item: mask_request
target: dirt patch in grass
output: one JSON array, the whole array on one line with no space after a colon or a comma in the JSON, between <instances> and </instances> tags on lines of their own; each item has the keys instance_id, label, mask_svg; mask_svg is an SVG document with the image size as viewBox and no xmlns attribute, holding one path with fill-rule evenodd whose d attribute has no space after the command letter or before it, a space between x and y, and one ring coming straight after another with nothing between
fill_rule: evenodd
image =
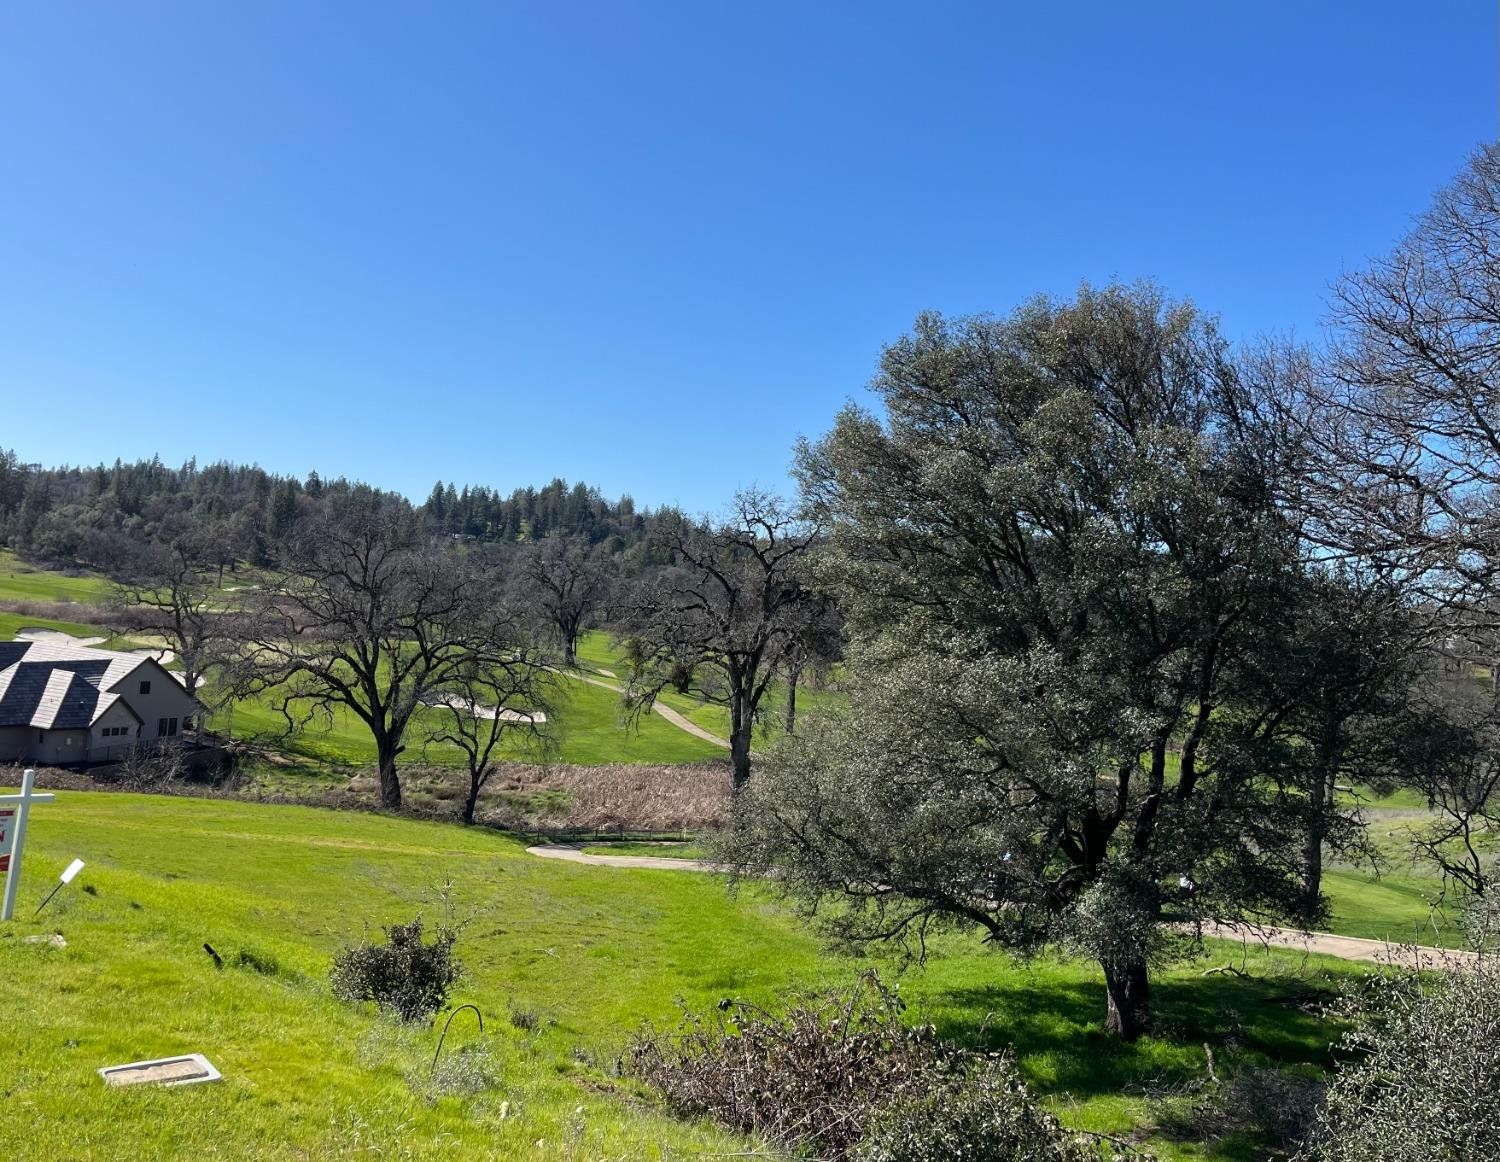
<instances>
[{"instance_id":1,"label":"dirt patch in grass","mask_svg":"<svg viewBox=\"0 0 1500 1162\"><path fill-rule=\"evenodd\" d=\"M608 833L687 832L720 827L727 822L733 780L728 763L654 765L644 764L566 765L505 764L491 779L480 796L477 815L480 822L512 830L537 833ZM428 801L456 811L467 789L464 773L444 768L425 768L402 777L413 805ZM374 795L376 787L373 775L363 775L350 781L350 790Z\"/></svg>"},{"instance_id":2,"label":"dirt patch in grass","mask_svg":"<svg viewBox=\"0 0 1500 1162\"><path fill-rule=\"evenodd\" d=\"M477 818L481 824L530 834L591 836L694 833L726 825L733 779L727 761L690 764L632 764L580 765L502 764L480 795ZM287 765L262 754L240 751L237 770L217 780L181 781L149 789L158 793L276 803L291 803L360 811L379 810L379 786L375 770L366 767L347 774L310 763ZM451 768L415 765L401 768L405 814L438 819L457 819L467 792L467 775ZM105 772L80 772L43 768L38 770L38 784L56 789L131 790ZM0 768L0 784L19 781L20 768Z\"/></svg>"}]
</instances>

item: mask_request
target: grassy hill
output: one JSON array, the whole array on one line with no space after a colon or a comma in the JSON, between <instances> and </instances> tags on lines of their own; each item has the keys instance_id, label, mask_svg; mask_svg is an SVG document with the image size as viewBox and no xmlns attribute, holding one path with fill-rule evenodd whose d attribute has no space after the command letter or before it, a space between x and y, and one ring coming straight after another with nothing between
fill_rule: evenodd
<instances>
[{"instance_id":1,"label":"grassy hill","mask_svg":"<svg viewBox=\"0 0 1500 1162\"><path fill-rule=\"evenodd\" d=\"M618 693L564 677L561 698L552 719L558 748L554 756L559 762L592 765L620 762L689 763L721 758L725 750L678 729L656 715L645 717L636 725L625 723ZM375 748L368 730L351 712L339 710L329 719L317 719L297 734L285 736L286 722L266 698L241 701L212 720L213 728L231 731L235 737L261 740L294 754L342 765L374 764ZM436 745L427 749L427 759L439 764L462 765L464 756L452 745ZM439 713L419 714L407 745L413 754L422 749L423 722L442 722ZM513 750L506 758L524 758Z\"/></svg>"},{"instance_id":2,"label":"grassy hill","mask_svg":"<svg viewBox=\"0 0 1500 1162\"><path fill-rule=\"evenodd\" d=\"M672 1020L677 998L702 1006L728 994L767 1001L790 986L847 981L872 962L830 956L797 922L754 890L731 896L711 876L580 867L530 858L514 840L492 832L387 817L218 801L99 793L59 793L57 803L36 809L18 915L27 918L66 861L80 855L89 867L40 920L18 920L0 939L0 1008L6 1016L6 1144L15 1157L508 1157L615 1159L679 1158L754 1148L711 1129L680 1124L612 1075L611 1061L641 1020ZM930 965L903 978L913 1015L968 1043L1015 1048L1024 1071L1071 1124L1118 1133L1152 1117L1145 1098L1123 1095L1127 1087L1202 1076L1202 1043L1237 1038L1251 1055L1323 1063L1333 1031L1298 1006L1307 993L1351 972L1348 966L1261 953L1245 962L1253 977L1204 976L1202 963L1163 971L1155 991L1164 1036L1122 1046L1097 1032L1105 1004L1101 979L1090 966L1044 960L1026 967L955 936L941 941ZM467 923L458 948L468 972L454 1002L476 1002L486 1017L482 1039L466 1016L455 1022L448 1049L483 1039L498 1068L494 1085L470 1096L427 1096L423 1083L436 1031L398 1027L331 998L325 981L330 957L345 942L420 912L432 923L450 913ZM203 1051L226 1075L220 1084L145 1092L107 1090L94 1071L104 1065L187 1051ZM1164 1158L1256 1158L1252 1145L1232 1142L1214 1151L1162 1141ZM56 931L68 941L63 949L23 939ZM537 1029L517 1028L511 1010L538 1014ZM201 946L208 941L229 964L217 971Z\"/></svg>"},{"instance_id":3,"label":"grassy hill","mask_svg":"<svg viewBox=\"0 0 1500 1162\"><path fill-rule=\"evenodd\" d=\"M585 765L616 763L692 763L724 757L723 749L672 726L656 715L645 718L637 725L626 726L618 695L586 683L565 679L555 724L557 743L555 761ZM7 550L0 550L0 600L76 604L76 620L0 611L0 640L9 640L24 628L54 629L77 637L104 637L104 648L134 648L144 643L119 636L97 623L110 583L100 575L85 573L76 576L27 564ZM350 712L336 712L330 721L319 720L288 737L285 721L265 698L243 701L213 720L214 728L231 730L236 737L256 740L295 756L343 766L373 764L375 751L367 730ZM436 764L461 765L463 756L452 746L429 747L426 758ZM678 699L683 709L705 710L710 721L721 708L705 707L699 699ZM423 749L420 722L407 745L413 754ZM608 653L608 635L590 634L595 651ZM260 575L228 579L229 586L253 583ZM507 758L525 757L513 751Z\"/></svg>"},{"instance_id":4,"label":"grassy hill","mask_svg":"<svg viewBox=\"0 0 1500 1162\"><path fill-rule=\"evenodd\" d=\"M105 600L110 586L108 579L97 573L82 570L66 573L42 568L22 560L8 549L0 549L0 600L19 600L55 602L99 603Z\"/></svg>"}]
</instances>

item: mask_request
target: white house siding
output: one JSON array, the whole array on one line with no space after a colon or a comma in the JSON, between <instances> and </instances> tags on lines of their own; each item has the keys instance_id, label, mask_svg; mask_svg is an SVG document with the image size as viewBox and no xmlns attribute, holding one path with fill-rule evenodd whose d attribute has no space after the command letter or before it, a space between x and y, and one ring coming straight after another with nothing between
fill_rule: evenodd
<instances>
[{"instance_id":1,"label":"white house siding","mask_svg":"<svg viewBox=\"0 0 1500 1162\"><path fill-rule=\"evenodd\" d=\"M0 727L0 761L11 761L23 759L28 756L28 745L36 736L37 732L31 727Z\"/></svg>"},{"instance_id":2,"label":"white house siding","mask_svg":"<svg viewBox=\"0 0 1500 1162\"><path fill-rule=\"evenodd\" d=\"M126 707L122 699L105 710L89 731L88 750L84 761L93 762L115 761L124 758L139 741L142 733L139 723ZM123 729L125 734L108 733Z\"/></svg>"},{"instance_id":3,"label":"white house siding","mask_svg":"<svg viewBox=\"0 0 1500 1162\"><path fill-rule=\"evenodd\" d=\"M26 756L28 760L50 765L62 766L82 763L88 748L89 728L64 729L34 731L35 740Z\"/></svg>"},{"instance_id":4,"label":"white house siding","mask_svg":"<svg viewBox=\"0 0 1500 1162\"><path fill-rule=\"evenodd\" d=\"M141 741L148 744L158 740L161 719L177 719L179 737L185 725L197 711L197 704L177 679L157 663L148 660L113 685L111 689L130 705L143 724L140 736ZM149 682L149 692L144 694L139 691L143 682Z\"/></svg>"}]
</instances>

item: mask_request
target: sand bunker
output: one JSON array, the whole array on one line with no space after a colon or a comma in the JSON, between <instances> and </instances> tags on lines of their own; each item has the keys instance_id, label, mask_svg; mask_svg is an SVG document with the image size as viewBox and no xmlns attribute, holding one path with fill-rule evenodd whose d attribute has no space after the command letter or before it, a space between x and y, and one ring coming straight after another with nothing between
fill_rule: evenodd
<instances>
[{"instance_id":1,"label":"sand bunker","mask_svg":"<svg viewBox=\"0 0 1500 1162\"><path fill-rule=\"evenodd\" d=\"M442 704L458 710L467 709L480 718L495 719L506 722L521 722L540 724L547 722L546 714L540 711L526 712L471 703L457 695L436 695L431 699L432 704Z\"/></svg>"},{"instance_id":2,"label":"sand bunker","mask_svg":"<svg viewBox=\"0 0 1500 1162\"><path fill-rule=\"evenodd\" d=\"M15 635L16 640L25 640L48 645L84 647L97 646L108 640L103 636L79 637L57 630L34 627L26 627L17 631Z\"/></svg>"}]
</instances>

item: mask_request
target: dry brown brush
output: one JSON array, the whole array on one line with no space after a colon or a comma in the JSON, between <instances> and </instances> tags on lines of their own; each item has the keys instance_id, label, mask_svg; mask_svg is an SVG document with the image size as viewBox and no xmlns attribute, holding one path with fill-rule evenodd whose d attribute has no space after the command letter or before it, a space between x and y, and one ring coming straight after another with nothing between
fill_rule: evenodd
<instances>
[{"instance_id":1,"label":"dry brown brush","mask_svg":"<svg viewBox=\"0 0 1500 1162\"><path fill-rule=\"evenodd\" d=\"M903 1020L904 1002L872 972L862 975L849 993L810 998L779 1015L743 1001L725 1000L708 1013L686 1013L678 1029L665 1033L648 1026L633 1040L621 1062L622 1071L659 1091L673 1111L685 1117L706 1117L739 1132L763 1138L802 1156L833 1162L925 1162L942 1158L968 1158L980 1162L1084 1162L1102 1157L1094 1143L1069 1133L1031 1099L1008 1056L968 1052L939 1039L931 1025L908 1026Z\"/></svg>"}]
</instances>

